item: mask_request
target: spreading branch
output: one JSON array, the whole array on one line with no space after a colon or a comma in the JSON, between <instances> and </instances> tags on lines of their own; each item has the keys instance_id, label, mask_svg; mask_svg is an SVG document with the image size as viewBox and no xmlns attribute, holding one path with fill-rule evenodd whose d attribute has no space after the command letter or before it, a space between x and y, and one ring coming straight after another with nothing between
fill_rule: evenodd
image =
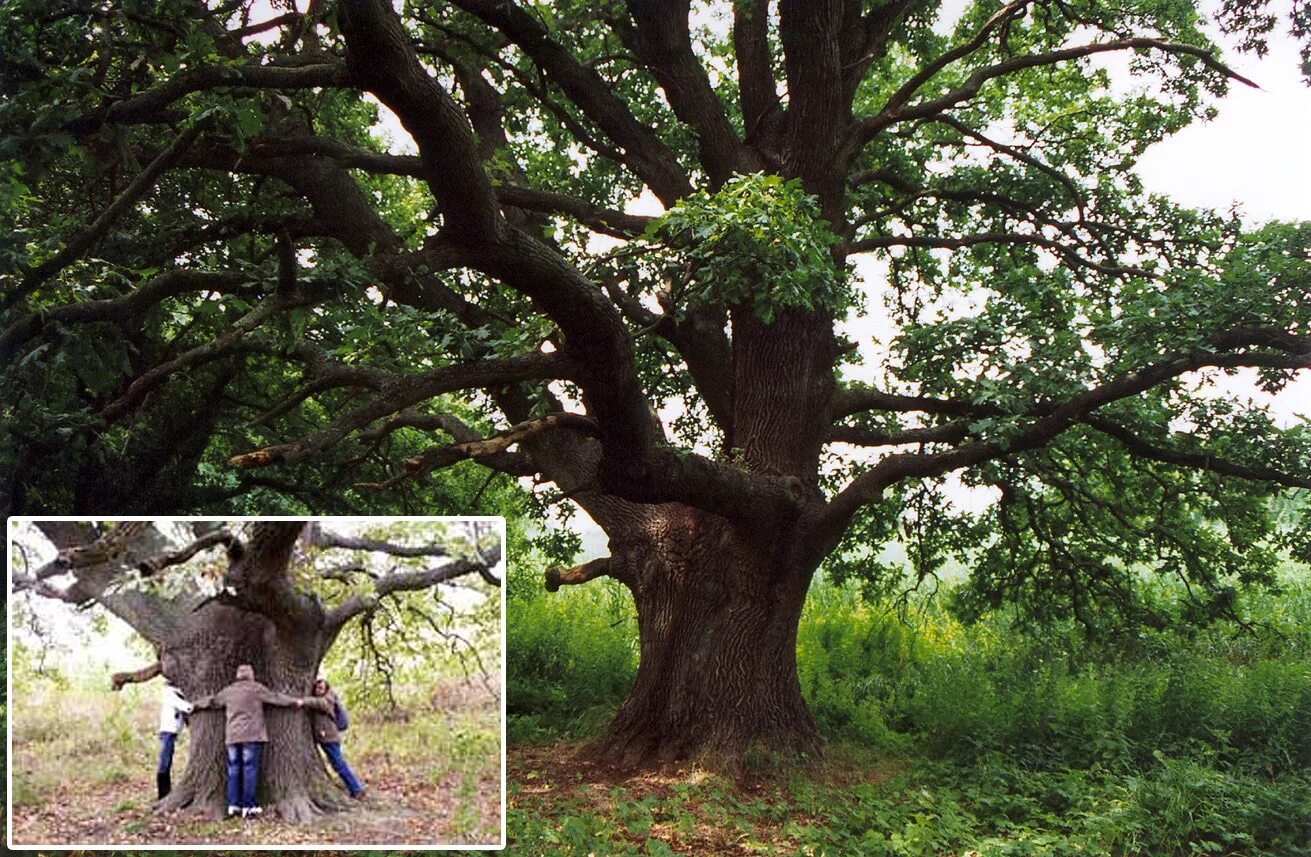
<instances>
[{"instance_id":1,"label":"spreading branch","mask_svg":"<svg viewBox=\"0 0 1311 857\"><path fill-rule=\"evenodd\" d=\"M88 136L107 124L132 124L168 121L179 117L167 108L190 93L226 88L291 90L346 86L349 81L345 66L337 62L297 67L269 65L239 65L205 66L179 71L166 81L73 121L67 128L79 137Z\"/></svg>"},{"instance_id":2,"label":"spreading branch","mask_svg":"<svg viewBox=\"0 0 1311 857\"><path fill-rule=\"evenodd\" d=\"M399 376L392 379L369 401L300 441L268 447L229 458L229 464L241 468L264 467L280 463L293 463L331 447L351 433L419 402L448 392L502 386L519 381L569 377L569 363L558 354L535 354L520 357L455 364L426 372Z\"/></svg>"},{"instance_id":3,"label":"spreading branch","mask_svg":"<svg viewBox=\"0 0 1311 857\"><path fill-rule=\"evenodd\" d=\"M1187 451L1152 442L1134 431L1109 419L1091 414L1082 421L1100 432L1116 440L1136 458L1149 459L1192 469L1207 471L1252 481L1277 484L1289 487L1311 488L1311 476L1283 471L1273 467L1258 465L1245 465L1205 451Z\"/></svg>"},{"instance_id":4,"label":"spreading branch","mask_svg":"<svg viewBox=\"0 0 1311 857\"><path fill-rule=\"evenodd\" d=\"M1172 42L1150 37L1130 37L1014 57L974 71L958 86L938 97L911 104L906 102L946 65L977 50L996 27L1029 3L1020 2L1010 4L997 13L973 40L943 55L923 69L891 96L878 113L856 123L849 134L848 151L854 151L888 127L896 123L939 116L976 95L988 81L1022 70L1051 65L1100 54L1133 50L1151 50L1197 58L1209 68L1247 86L1259 88L1254 82L1238 74L1215 58L1211 51L1197 46Z\"/></svg>"},{"instance_id":5,"label":"spreading branch","mask_svg":"<svg viewBox=\"0 0 1311 857\"><path fill-rule=\"evenodd\" d=\"M578 62L567 49L551 37L538 19L512 0L456 0L456 5L497 29L525 53L570 100L615 143L625 164L648 185L659 199L668 207L689 193L692 188L674 153L645 125L636 119L627 105L595 70Z\"/></svg>"},{"instance_id":6,"label":"spreading branch","mask_svg":"<svg viewBox=\"0 0 1311 857\"><path fill-rule=\"evenodd\" d=\"M528 420L490 437L482 438L450 415L417 415L388 421L384 428L389 431L401 426L432 426L446 431L456 439L455 443L434 447L404 460L404 472L382 483L357 483L356 488L387 489L409 479L418 479L435 470L451 466L462 461L473 460L493 470L523 476L535 473L531 457L522 452L510 452L509 448L546 432L568 428L584 436L596 436L598 432L596 421L581 414L558 413Z\"/></svg>"},{"instance_id":7,"label":"spreading branch","mask_svg":"<svg viewBox=\"0 0 1311 857\"><path fill-rule=\"evenodd\" d=\"M339 604L327 611L325 615L325 626L332 634L355 617L375 610L383 598L403 592L427 589L474 573L485 579L490 574L490 567L500 562L500 550L498 546L476 560L466 559L457 560L430 569L395 573L384 576L375 581L371 592L349 596Z\"/></svg>"},{"instance_id":8,"label":"spreading branch","mask_svg":"<svg viewBox=\"0 0 1311 857\"><path fill-rule=\"evenodd\" d=\"M119 297L62 305L42 312L25 315L15 321L0 334L0 360L10 359L49 322L66 325L99 322L113 322L119 324L130 324L138 320L145 311L170 297L197 292L228 293L245 284L249 279L243 274L182 269L163 273L146 281L133 291Z\"/></svg>"},{"instance_id":9,"label":"spreading branch","mask_svg":"<svg viewBox=\"0 0 1311 857\"><path fill-rule=\"evenodd\" d=\"M232 533L224 528L201 536L180 549L159 554L137 561L136 568L143 577L149 577L168 567L183 563L202 551L221 545L227 549L230 555L242 551L240 540Z\"/></svg>"},{"instance_id":10,"label":"spreading branch","mask_svg":"<svg viewBox=\"0 0 1311 857\"><path fill-rule=\"evenodd\" d=\"M866 473L856 478L829 503L824 516L828 522L842 527L858 507L878 500L889 486L908 477L930 478L1000 457L1042 447L1070 427L1105 405L1134 396L1186 373L1209 367L1299 369L1311 368L1311 341L1280 331L1260 329L1234 329L1211 338L1212 350L1205 350L1165 360L1105 382L1060 403L1049 403L1033 410L1041 416L1017 428L1004 439L980 440L947 451L932 453L900 453L886 457ZM1279 350L1271 352L1245 351L1253 346Z\"/></svg>"}]
</instances>

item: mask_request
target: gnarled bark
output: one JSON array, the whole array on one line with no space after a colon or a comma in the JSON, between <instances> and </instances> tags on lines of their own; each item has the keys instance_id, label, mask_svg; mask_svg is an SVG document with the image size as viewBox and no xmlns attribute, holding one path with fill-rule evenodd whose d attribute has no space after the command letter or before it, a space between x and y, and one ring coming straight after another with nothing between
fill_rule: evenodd
<instances>
[{"instance_id":1,"label":"gnarled bark","mask_svg":"<svg viewBox=\"0 0 1311 857\"><path fill-rule=\"evenodd\" d=\"M823 742L803 699L796 669L796 631L813 568L793 561L785 539L741 530L723 519L687 507L670 504L643 510L642 524L611 540L613 554L604 568L592 563L576 573L557 573L553 583L576 583L602 572L622 580L632 591L639 617L640 661L635 683L610 728L593 748L604 758L625 766L700 756L736 769L746 752L756 748L795 753L819 753Z\"/></svg>"}]
</instances>

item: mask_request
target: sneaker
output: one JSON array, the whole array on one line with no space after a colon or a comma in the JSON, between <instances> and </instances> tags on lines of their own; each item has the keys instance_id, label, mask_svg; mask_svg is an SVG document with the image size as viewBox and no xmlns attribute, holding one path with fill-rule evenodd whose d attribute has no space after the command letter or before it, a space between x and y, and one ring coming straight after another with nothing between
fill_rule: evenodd
<instances>
[{"instance_id":1,"label":"sneaker","mask_svg":"<svg viewBox=\"0 0 1311 857\"><path fill-rule=\"evenodd\" d=\"M243 810L239 807L234 805L228 805L226 814L229 818L236 815Z\"/></svg>"},{"instance_id":2,"label":"sneaker","mask_svg":"<svg viewBox=\"0 0 1311 857\"><path fill-rule=\"evenodd\" d=\"M361 787L360 790L350 796L356 800L362 800L365 796L367 791L367 787Z\"/></svg>"},{"instance_id":3,"label":"sneaker","mask_svg":"<svg viewBox=\"0 0 1311 857\"><path fill-rule=\"evenodd\" d=\"M252 806L254 807L243 808L242 810L243 818L258 815L262 813L262 807L258 806Z\"/></svg>"}]
</instances>

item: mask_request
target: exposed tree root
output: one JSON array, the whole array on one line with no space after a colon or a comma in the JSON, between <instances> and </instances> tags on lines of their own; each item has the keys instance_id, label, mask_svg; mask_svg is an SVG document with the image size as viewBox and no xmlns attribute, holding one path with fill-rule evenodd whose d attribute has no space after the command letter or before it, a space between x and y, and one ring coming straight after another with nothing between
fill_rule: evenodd
<instances>
[{"instance_id":1,"label":"exposed tree root","mask_svg":"<svg viewBox=\"0 0 1311 857\"><path fill-rule=\"evenodd\" d=\"M222 819L225 815L225 806L221 799L210 799L206 800L198 798L196 791L193 787L185 786L179 786L162 799L155 803L154 809L155 813L165 813L187 811L192 811L213 819Z\"/></svg>"},{"instance_id":2,"label":"exposed tree root","mask_svg":"<svg viewBox=\"0 0 1311 857\"><path fill-rule=\"evenodd\" d=\"M324 815L344 810L344 805L306 795L301 795L280 800L269 809L281 820L294 824L301 824L309 822Z\"/></svg>"},{"instance_id":3,"label":"exposed tree root","mask_svg":"<svg viewBox=\"0 0 1311 857\"><path fill-rule=\"evenodd\" d=\"M809 765L822 759L824 743L813 722L802 721L795 728L769 735L749 735L730 731L701 734L694 730L668 735L652 730L612 730L583 749L583 754L595 762L620 770L630 771L661 766L673 762L690 762L735 778L765 773L770 770L794 769L798 765Z\"/></svg>"}]
</instances>

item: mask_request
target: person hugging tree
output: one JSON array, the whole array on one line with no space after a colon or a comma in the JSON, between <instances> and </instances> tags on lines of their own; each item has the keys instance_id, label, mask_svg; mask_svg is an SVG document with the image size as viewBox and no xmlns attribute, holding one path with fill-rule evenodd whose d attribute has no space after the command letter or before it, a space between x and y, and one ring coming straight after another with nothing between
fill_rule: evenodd
<instances>
[{"instance_id":1,"label":"person hugging tree","mask_svg":"<svg viewBox=\"0 0 1311 857\"><path fill-rule=\"evenodd\" d=\"M255 801L261 755L268 738L263 712L263 705L301 708L306 700L273 691L255 680L253 666L244 664L237 667L236 680L217 693L195 701L194 710L226 708L225 742L227 747L227 777L226 782L227 816L239 813L244 818L263 812Z\"/></svg>"},{"instance_id":2,"label":"person hugging tree","mask_svg":"<svg viewBox=\"0 0 1311 857\"><path fill-rule=\"evenodd\" d=\"M325 678L317 678L313 688L313 696L305 700L305 705L311 708L312 722L315 739L322 748L335 772L339 775L350 797L360 800L366 791L347 763L341 750L341 732L347 728L347 717L343 706L336 692L331 689Z\"/></svg>"},{"instance_id":3,"label":"person hugging tree","mask_svg":"<svg viewBox=\"0 0 1311 857\"><path fill-rule=\"evenodd\" d=\"M171 792L171 772L175 748L178 735L187 722L186 717L195 707L184 698L180 691L171 681L166 678L161 693L159 720L160 749L157 767L157 794L160 801Z\"/></svg>"}]
</instances>

